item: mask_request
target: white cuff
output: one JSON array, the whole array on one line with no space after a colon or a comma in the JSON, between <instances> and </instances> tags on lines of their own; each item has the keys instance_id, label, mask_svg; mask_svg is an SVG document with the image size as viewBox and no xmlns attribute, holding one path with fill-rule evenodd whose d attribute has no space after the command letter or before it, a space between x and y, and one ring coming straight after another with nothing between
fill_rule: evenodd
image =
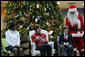
<instances>
[{"instance_id":1,"label":"white cuff","mask_svg":"<svg viewBox=\"0 0 85 57\"><path fill-rule=\"evenodd\" d=\"M84 31L82 32L83 34L84 36Z\"/></svg>"},{"instance_id":2,"label":"white cuff","mask_svg":"<svg viewBox=\"0 0 85 57\"><path fill-rule=\"evenodd\" d=\"M76 34L72 34L72 37L83 37L84 33L85 32L81 33L79 32Z\"/></svg>"},{"instance_id":3,"label":"white cuff","mask_svg":"<svg viewBox=\"0 0 85 57\"><path fill-rule=\"evenodd\" d=\"M77 51L77 48L74 48L74 51Z\"/></svg>"},{"instance_id":4,"label":"white cuff","mask_svg":"<svg viewBox=\"0 0 85 57\"><path fill-rule=\"evenodd\" d=\"M84 49L80 50L83 51L84 51Z\"/></svg>"}]
</instances>

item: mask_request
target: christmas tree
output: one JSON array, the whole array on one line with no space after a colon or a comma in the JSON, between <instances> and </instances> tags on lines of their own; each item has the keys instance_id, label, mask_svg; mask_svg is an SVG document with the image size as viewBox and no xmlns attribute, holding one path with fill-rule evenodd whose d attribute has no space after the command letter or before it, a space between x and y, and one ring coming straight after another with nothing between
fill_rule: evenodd
<instances>
[{"instance_id":1,"label":"christmas tree","mask_svg":"<svg viewBox=\"0 0 85 57\"><path fill-rule=\"evenodd\" d=\"M59 34L59 33L61 29L59 28L63 26L63 17L61 16L57 2L58 1L8 1L8 2L4 8L7 12L3 20L4 27L2 32L4 35L4 31L5 33L8 29L8 26L10 22L10 21L14 21L16 23L16 27L18 28L16 28L20 33L20 38L23 39L29 39L29 31L34 29L33 26L34 28L35 24L40 24L42 28L43 29L47 30L49 33L49 39L55 41L57 40L55 40Z\"/></svg>"}]
</instances>

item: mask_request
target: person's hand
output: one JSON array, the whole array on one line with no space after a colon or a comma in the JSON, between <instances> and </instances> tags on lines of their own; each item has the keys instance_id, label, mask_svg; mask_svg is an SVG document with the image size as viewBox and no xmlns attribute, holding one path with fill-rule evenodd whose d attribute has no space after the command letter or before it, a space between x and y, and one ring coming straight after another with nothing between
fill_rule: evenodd
<instances>
[{"instance_id":1,"label":"person's hand","mask_svg":"<svg viewBox=\"0 0 85 57\"><path fill-rule=\"evenodd\" d=\"M77 53L76 56L79 56L80 54L78 50L75 52Z\"/></svg>"},{"instance_id":2,"label":"person's hand","mask_svg":"<svg viewBox=\"0 0 85 57\"><path fill-rule=\"evenodd\" d=\"M37 36L35 40L38 40L39 38L39 36Z\"/></svg>"},{"instance_id":3,"label":"person's hand","mask_svg":"<svg viewBox=\"0 0 85 57\"><path fill-rule=\"evenodd\" d=\"M69 44L67 41L66 45L68 46Z\"/></svg>"},{"instance_id":4,"label":"person's hand","mask_svg":"<svg viewBox=\"0 0 85 57\"><path fill-rule=\"evenodd\" d=\"M64 41L63 45L68 46L69 45L68 41L66 44Z\"/></svg>"},{"instance_id":5,"label":"person's hand","mask_svg":"<svg viewBox=\"0 0 85 57\"><path fill-rule=\"evenodd\" d=\"M17 45L13 46L16 47L20 47Z\"/></svg>"},{"instance_id":6,"label":"person's hand","mask_svg":"<svg viewBox=\"0 0 85 57\"><path fill-rule=\"evenodd\" d=\"M64 45L66 45L65 41L63 44Z\"/></svg>"},{"instance_id":7,"label":"person's hand","mask_svg":"<svg viewBox=\"0 0 85 57\"><path fill-rule=\"evenodd\" d=\"M46 42L46 40L42 38L41 40L44 42Z\"/></svg>"}]
</instances>

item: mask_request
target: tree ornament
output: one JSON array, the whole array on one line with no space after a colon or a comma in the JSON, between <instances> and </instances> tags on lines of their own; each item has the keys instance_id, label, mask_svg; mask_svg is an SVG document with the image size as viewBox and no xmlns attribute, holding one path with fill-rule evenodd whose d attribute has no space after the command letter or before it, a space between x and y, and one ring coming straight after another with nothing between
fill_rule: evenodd
<instances>
[{"instance_id":1,"label":"tree ornament","mask_svg":"<svg viewBox=\"0 0 85 57\"><path fill-rule=\"evenodd\" d=\"M8 11L7 13L9 14L11 12Z\"/></svg>"},{"instance_id":2,"label":"tree ornament","mask_svg":"<svg viewBox=\"0 0 85 57\"><path fill-rule=\"evenodd\" d=\"M47 20L46 24L49 26L51 26L51 25Z\"/></svg>"},{"instance_id":3,"label":"tree ornament","mask_svg":"<svg viewBox=\"0 0 85 57\"><path fill-rule=\"evenodd\" d=\"M10 5L11 7L11 2Z\"/></svg>"},{"instance_id":4,"label":"tree ornament","mask_svg":"<svg viewBox=\"0 0 85 57\"><path fill-rule=\"evenodd\" d=\"M25 1L23 1L23 5L25 5Z\"/></svg>"},{"instance_id":5,"label":"tree ornament","mask_svg":"<svg viewBox=\"0 0 85 57\"><path fill-rule=\"evenodd\" d=\"M47 10L45 7L45 12Z\"/></svg>"},{"instance_id":6,"label":"tree ornament","mask_svg":"<svg viewBox=\"0 0 85 57\"><path fill-rule=\"evenodd\" d=\"M56 24L54 23L56 22L54 18L52 21L52 24Z\"/></svg>"},{"instance_id":7,"label":"tree ornament","mask_svg":"<svg viewBox=\"0 0 85 57\"><path fill-rule=\"evenodd\" d=\"M20 18L22 19L20 20L25 21L25 18L23 17Z\"/></svg>"},{"instance_id":8,"label":"tree ornament","mask_svg":"<svg viewBox=\"0 0 85 57\"><path fill-rule=\"evenodd\" d=\"M51 15L48 13L46 13L47 18L49 16Z\"/></svg>"},{"instance_id":9,"label":"tree ornament","mask_svg":"<svg viewBox=\"0 0 85 57\"><path fill-rule=\"evenodd\" d=\"M57 20L57 24L59 24L59 20Z\"/></svg>"},{"instance_id":10,"label":"tree ornament","mask_svg":"<svg viewBox=\"0 0 85 57\"><path fill-rule=\"evenodd\" d=\"M20 11L20 16L22 16L22 11Z\"/></svg>"},{"instance_id":11,"label":"tree ornament","mask_svg":"<svg viewBox=\"0 0 85 57\"><path fill-rule=\"evenodd\" d=\"M54 36L50 36L51 40L53 37Z\"/></svg>"},{"instance_id":12,"label":"tree ornament","mask_svg":"<svg viewBox=\"0 0 85 57\"><path fill-rule=\"evenodd\" d=\"M36 8L39 8L39 4L36 4Z\"/></svg>"},{"instance_id":13,"label":"tree ornament","mask_svg":"<svg viewBox=\"0 0 85 57\"><path fill-rule=\"evenodd\" d=\"M29 10L31 11L33 9L30 8Z\"/></svg>"},{"instance_id":14,"label":"tree ornament","mask_svg":"<svg viewBox=\"0 0 85 57\"><path fill-rule=\"evenodd\" d=\"M26 30L27 30L31 27L28 26Z\"/></svg>"},{"instance_id":15,"label":"tree ornament","mask_svg":"<svg viewBox=\"0 0 85 57\"><path fill-rule=\"evenodd\" d=\"M23 26L22 24L19 28L21 29Z\"/></svg>"},{"instance_id":16,"label":"tree ornament","mask_svg":"<svg viewBox=\"0 0 85 57\"><path fill-rule=\"evenodd\" d=\"M28 18L31 17L27 15L26 17Z\"/></svg>"},{"instance_id":17,"label":"tree ornament","mask_svg":"<svg viewBox=\"0 0 85 57\"><path fill-rule=\"evenodd\" d=\"M15 18L19 17L19 15L16 15Z\"/></svg>"},{"instance_id":18,"label":"tree ornament","mask_svg":"<svg viewBox=\"0 0 85 57\"><path fill-rule=\"evenodd\" d=\"M24 15L27 16L27 14L28 13L24 12Z\"/></svg>"},{"instance_id":19,"label":"tree ornament","mask_svg":"<svg viewBox=\"0 0 85 57\"><path fill-rule=\"evenodd\" d=\"M36 17L35 22L38 22L39 19L37 18Z\"/></svg>"},{"instance_id":20,"label":"tree ornament","mask_svg":"<svg viewBox=\"0 0 85 57\"><path fill-rule=\"evenodd\" d=\"M53 32L53 30L50 30L48 33L50 36Z\"/></svg>"},{"instance_id":21,"label":"tree ornament","mask_svg":"<svg viewBox=\"0 0 85 57\"><path fill-rule=\"evenodd\" d=\"M6 27L7 26L2 27L5 29Z\"/></svg>"},{"instance_id":22,"label":"tree ornament","mask_svg":"<svg viewBox=\"0 0 85 57\"><path fill-rule=\"evenodd\" d=\"M29 11L28 14L31 15L33 13Z\"/></svg>"},{"instance_id":23,"label":"tree ornament","mask_svg":"<svg viewBox=\"0 0 85 57\"><path fill-rule=\"evenodd\" d=\"M58 28L61 29L61 26Z\"/></svg>"},{"instance_id":24,"label":"tree ornament","mask_svg":"<svg viewBox=\"0 0 85 57\"><path fill-rule=\"evenodd\" d=\"M51 10L51 8L48 9Z\"/></svg>"},{"instance_id":25,"label":"tree ornament","mask_svg":"<svg viewBox=\"0 0 85 57\"><path fill-rule=\"evenodd\" d=\"M37 19L40 20L41 16L37 16Z\"/></svg>"},{"instance_id":26,"label":"tree ornament","mask_svg":"<svg viewBox=\"0 0 85 57\"><path fill-rule=\"evenodd\" d=\"M3 26L7 25L6 24L6 22L3 22Z\"/></svg>"},{"instance_id":27,"label":"tree ornament","mask_svg":"<svg viewBox=\"0 0 85 57\"><path fill-rule=\"evenodd\" d=\"M7 11L8 10L4 10L5 14Z\"/></svg>"},{"instance_id":28,"label":"tree ornament","mask_svg":"<svg viewBox=\"0 0 85 57\"><path fill-rule=\"evenodd\" d=\"M16 16L16 12L14 12L13 15Z\"/></svg>"}]
</instances>

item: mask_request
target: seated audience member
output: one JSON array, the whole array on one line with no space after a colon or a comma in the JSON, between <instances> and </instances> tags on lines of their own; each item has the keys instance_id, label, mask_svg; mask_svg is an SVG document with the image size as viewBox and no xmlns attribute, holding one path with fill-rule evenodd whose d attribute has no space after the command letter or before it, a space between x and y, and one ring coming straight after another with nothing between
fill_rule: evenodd
<instances>
[{"instance_id":1,"label":"seated audience member","mask_svg":"<svg viewBox=\"0 0 85 57\"><path fill-rule=\"evenodd\" d=\"M14 22L10 22L9 27L8 31L7 29L5 36L6 34L6 39L7 45L6 46L6 50L8 50L12 52L13 52L14 56L19 56L17 55L22 56L23 56L23 50L20 46L20 38L19 33L16 29L15 31L16 26Z\"/></svg>"},{"instance_id":2,"label":"seated audience member","mask_svg":"<svg viewBox=\"0 0 85 57\"><path fill-rule=\"evenodd\" d=\"M38 23L37 25L36 23L35 28L36 33L31 36L32 40L36 45L36 50L40 50L41 54L41 56L45 56L45 55L47 51L47 56L51 56L51 51L52 49L50 45L48 45L48 42L45 34L43 33L41 33L41 27Z\"/></svg>"},{"instance_id":3,"label":"seated audience member","mask_svg":"<svg viewBox=\"0 0 85 57\"><path fill-rule=\"evenodd\" d=\"M61 33L59 41L60 47L65 57L66 56L71 56L72 54L73 49L72 42L73 44L72 36L69 32L68 34L68 26L64 26L63 29L64 30L62 34ZM66 49L67 47L67 51Z\"/></svg>"}]
</instances>

